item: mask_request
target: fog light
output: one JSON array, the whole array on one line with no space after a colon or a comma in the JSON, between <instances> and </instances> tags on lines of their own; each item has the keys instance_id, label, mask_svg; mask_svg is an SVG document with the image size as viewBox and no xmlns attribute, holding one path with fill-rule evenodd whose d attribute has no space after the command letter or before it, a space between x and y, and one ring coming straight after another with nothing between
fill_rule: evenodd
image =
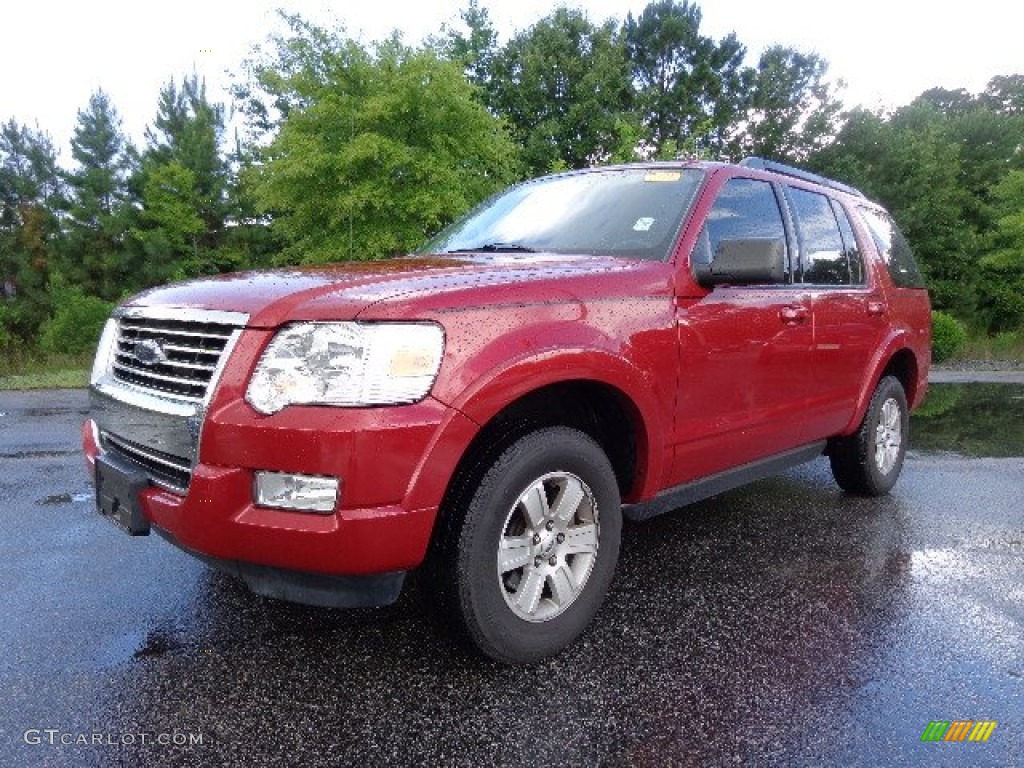
<instances>
[{"instance_id":1,"label":"fog light","mask_svg":"<svg viewBox=\"0 0 1024 768\"><path fill-rule=\"evenodd\" d=\"M336 507L340 482L337 478L264 471L258 471L255 476L255 501L257 505L267 507L329 513L333 512Z\"/></svg>"}]
</instances>

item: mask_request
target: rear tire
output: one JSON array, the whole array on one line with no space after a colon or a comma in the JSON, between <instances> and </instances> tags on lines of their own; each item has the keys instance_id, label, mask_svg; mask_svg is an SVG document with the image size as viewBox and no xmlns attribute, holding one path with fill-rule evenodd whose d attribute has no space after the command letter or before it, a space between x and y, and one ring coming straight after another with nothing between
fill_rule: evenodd
<instances>
[{"instance_id":1,"label":"rear tire","mask_svg":"<svg viewBox=\"0 0 1024 768\"><path fill-rule=\"evenodd\" d=\"M889 492L899 477L904 461L909 434L909 411L903 386L897 378L886 375L877 386L863 420L854 434L834 439L830 447L829 456L833 476L840 487L849 493L866 496L879 496Z\"/></svg>"},{"instance_id":2,"label":"rear tire","mask_svg":"<svg viewBox=\"0 0 1024 768\"><path fill-rule=\"evenodd\" d=\"M581 635L599 608L612 579L618 556L621 531L621 502L613 468L599 445L583 432L565 427L550 427L528 434L504 450L484 473L464 510L450 510L455 524L445 527L443 575L452 606L469 639L486 656L505 663L532 663L559 652Z\"/></svg>"}]
</instances>

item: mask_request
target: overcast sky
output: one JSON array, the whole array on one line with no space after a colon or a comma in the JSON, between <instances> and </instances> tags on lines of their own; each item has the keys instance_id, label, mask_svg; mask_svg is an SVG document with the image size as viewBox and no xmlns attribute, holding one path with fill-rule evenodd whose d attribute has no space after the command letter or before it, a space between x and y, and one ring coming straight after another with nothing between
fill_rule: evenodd
<instances>
[{"instance_id":1,"label":"overcast sky","mask_svg":"<svg viewBox=\"0 0 1024 768\"><path fill-rule=\"evenodd\" d=\"M206 78L212 97L226 101L227 71L236 71L249 50L276 27L275 8L282 7L325 25L343 24L348 31L367 40L380 39L398 27L410 43L439 32L443 24L455 24L466 0L335 0L178 0L154 3L143 0L22 0L5 4L0 42L0 121L14 119L50 131L66 164L69 160L68 142L78 113L98 86L110 94L130 136L140 143L145 125L153 119L160 85L195 70ZM718 39L733 30L746 46L752 63L767 44L779 43L818 53L830 62L830 77L847 81L844 100L848 105L899 106L933 85L979 91L993 75L1024 73L1024 48L1019 41L1024 16L1014 2L986 0L952 4L938 0L860 0L848 3L829 3L813 0L705 0L702 31ZM544 0L479 0L489 10L503 40L550 12L552 5ZM595 21L637 13L648 3L634 0L581 0L566 5L584 8Z\"/></svg>"}]
</instances>

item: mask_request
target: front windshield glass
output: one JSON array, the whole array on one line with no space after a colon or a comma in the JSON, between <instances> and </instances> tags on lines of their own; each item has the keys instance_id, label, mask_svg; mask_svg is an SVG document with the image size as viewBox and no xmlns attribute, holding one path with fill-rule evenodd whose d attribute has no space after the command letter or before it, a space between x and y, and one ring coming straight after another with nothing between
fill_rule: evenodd
<instances>
[{"instance_id":1,"label":"front windshield glass","mask_svg":"<svg viewBox=\"0 0 1024 768\"><path fill-rule=\"evenodd\" d=\"M601 170L542 178L513 187L499 194L437 235L421 249L420 253L483 252L545 252L608 255L659 260L666 259L678 233L681 222L702 180L703 172L697 169L632 168L612 170Z\"/></svg>"}]
</instances>

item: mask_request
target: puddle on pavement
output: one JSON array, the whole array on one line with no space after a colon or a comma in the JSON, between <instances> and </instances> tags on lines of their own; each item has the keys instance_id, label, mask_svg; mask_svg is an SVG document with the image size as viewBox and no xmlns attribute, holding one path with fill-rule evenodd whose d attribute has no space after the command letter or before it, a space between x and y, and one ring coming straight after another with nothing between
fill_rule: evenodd
<instances>
[{"instance_id":1,"label":"puddle on pavement","mask_svg":"<svg viewBox=\"0 0 1024 768\"><path fill-rule=\"evenodd\" d=\"M68 493L61 493L57 494L51 494L36 501L37 505L60 505L72 503L72 496Z\"/></svg>"},{"instance_id":2,"label":"puddle on pavement","mask_svg":"<svg viewBox=\"0 0 1024 768\"><path fill-rule=\"evenodd\" d=\"M931 452L952 452L973 457L1024 457L1024 386L1007 384L971 383L967 384L931 384L924 404L912 415L910 446L913 450Z\"/></svg>"},{"instance_id":3,"label":"puddle on pavement","mask_svg":"<svg viewBox=\"0 0 1024 768\"><path fill-rule=\"evenodd\" d=\"M92 491L83 493L61 493L48 495L36 501L36 505L61 505L74 503L89 502L94 501L94 494Z\"/></svg>"}]
</instances>

